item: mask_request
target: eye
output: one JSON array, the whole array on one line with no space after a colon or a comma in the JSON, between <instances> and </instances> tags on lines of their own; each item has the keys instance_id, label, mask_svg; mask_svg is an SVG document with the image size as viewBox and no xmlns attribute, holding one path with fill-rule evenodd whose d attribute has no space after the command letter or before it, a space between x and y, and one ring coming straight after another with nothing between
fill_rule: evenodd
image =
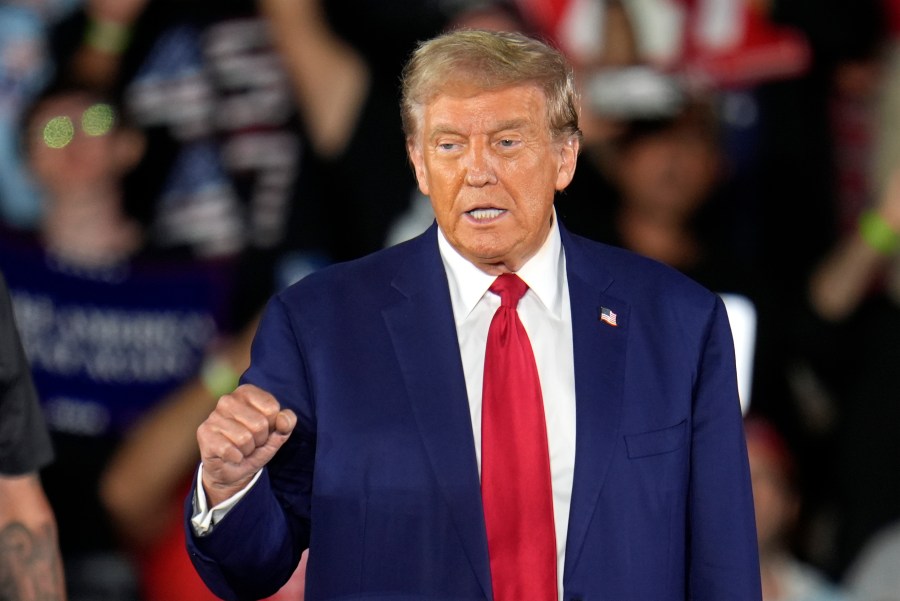
<instances>
[{"instance_id":1,"label":"eye","mask_svg":"<svg viewBox=\"0 0 900 601\"><path fill-rule=\"evenodd\" d=\"M520 141L508 138L504 138L499 141L499 145L504 148L514 148Z\"/></svg>"},{"instance_id":2,"label":"eye","mask_svg":"<svg viewBox=\"0 0 900 601\"><path fill-rule=\"evenodd\" d=\"M449 142L448 142L438 144L439 149L447 151L455 149L457 146L457 144Z\"/></svg>"}]
</instances>

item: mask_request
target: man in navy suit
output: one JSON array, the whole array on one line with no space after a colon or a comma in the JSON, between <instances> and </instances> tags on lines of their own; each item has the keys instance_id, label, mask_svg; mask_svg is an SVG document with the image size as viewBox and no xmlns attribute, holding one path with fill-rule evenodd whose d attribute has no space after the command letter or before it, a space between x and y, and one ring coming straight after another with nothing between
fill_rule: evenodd
<instances>
[{"instance_id":1,"label":"man in navy suit","mask_svg":"<svg viewBox=\"0 0 900 601\"><path fill-rule=\"evenodd\" d=\"M572 181L579 147L577 100L571 69L557 51L519 34L456 31L421 44L403 74L403 116L409 154L421 191L431 198L437 223L417 238L359 260L323 269L271 299L253 344L251 365L237 391L224 397L197 432L202 459L196 486L186 504L189 553L208 586L224 599L256 599L273 593L287 580L308 546L307 599L420 600L672 600L747 601L760 599L754 520L730 329L720 298L669 268L630 253L571 235L559 224L553 209L554 194ZM501 299L490 290L497 275L514 273L528 285L516 311L533 349L543 407L549 474L552 515L549 561L521 556L521 577L550 578L550 593L502 593L482 497L483 480L482 388L493 375L484 365L489 326Z\"/></svg>"}]
</instances>

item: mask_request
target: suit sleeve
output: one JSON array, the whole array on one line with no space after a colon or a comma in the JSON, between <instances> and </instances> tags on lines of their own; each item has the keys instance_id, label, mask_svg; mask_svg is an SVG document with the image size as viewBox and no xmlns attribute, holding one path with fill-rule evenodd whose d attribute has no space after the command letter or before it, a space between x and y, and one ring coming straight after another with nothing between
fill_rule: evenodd
<instances>
[{"instance_id":1,"label":"suit sleeve","mask_svg":"<svg viewBox=\"0 0 900 601\"><path fill-rule=\"evenodd\" d=\"M689 555L688 598L692 601L759 601L761 597L754 511L746 448L736 382L733 341L727 316L722 300L716 297L716 303L711 316L705 343L701 349L693 400L694 407L689 506Z\"/></svg>"},{"instance_id":2,"label":"suit sleeve","mask_svg":"<svg viewBox=\"0 0 900 601\"><path fill-rule=\"evenodd\" d=\"M309 541L309 512L315 442L315 426L304 361L288 310L280 297L274 297L267 307L253 342L250 367L242 378L242 382L251 383L273 394L283 408L292 408L298 414L298 423L290 438L263 471L258 481L207 536L196 537L190 525L194 494L193 487L186 501L185 511L188 552L200 576L214 593L225 600L258 599L272 595L289 579Z\"/></svg>"}]
</instances>

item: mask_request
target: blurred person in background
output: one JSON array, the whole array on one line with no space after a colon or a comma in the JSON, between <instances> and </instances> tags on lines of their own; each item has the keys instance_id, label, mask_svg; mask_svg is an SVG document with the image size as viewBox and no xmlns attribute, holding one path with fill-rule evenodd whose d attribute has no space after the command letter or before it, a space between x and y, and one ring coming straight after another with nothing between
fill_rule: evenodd
<instances>
[{"instance_id":1,"label":"blurred person in background","mask_svg":"<svg viewBox=\"0 0 900 601\"><path fill-rule=\"evenodd\" d=\"M620 131L597 152L587 149L585 159L593 161L586 174L601 178L607 183L607 199L602 196L604 189L585 178L586 186L569 189L557 202L561 217L574 231L592 238L619 245L669 264L716 291L742 291L750 286L748 268L742 266L735 251L729 248L728 208L721 197L721 183L724 178L724 158L720 150L716 117L708 100L699 98L686 101L669 115L654 118L639 116L619 121ZM591 175L591 168L600 172Z\"/></svg>"},{"instance_id":2,"label":"blurred person in background","mask_svg":"<svg viewBox=\"0 0 900 601\"><path fill-rule=\"evenodd\" d=\"M841 235L810 280L810 295L813 311L831 337L825 340L831 344L852 344L855 350L848 374L831 374L838 358L834 356L817 364L817 372L837 400L839 420L835 433L835 467L839 476L837 489L838 537L841 549L835 565L862 599L900 599L896 543L891 556L890 528L900 520L900 486L895 475L900 471L900 409L900 399L892 378L900 336L900 266L898 240L900 229L900 144L900 3L896 0L867 0L855 9L878 23L855 34L870 33L854 54L839 64L834 77L835 164L841 175L839 224ZM814 349L812 356L822 360L821 349Z\"/></svg>"},{"instance_id":3,"label":"blurred person in background","mask_svg":"<svg viewBox=\"0 0 900 601\"><path fill-rule=\"evenodd\" d=\"M236 303L239 322L249 323L271 292L330 262L353 258L383 247L387 225L407 206L414 185L399 132L397 77L404 59L417 40L441 30L467 3L406 1L385 3L356 0L244 0L218 4L199 1L87 0L84 9L55 29L62 67L82 80L111 90L148 139L145 158L129 179L129 209L145 223L153 243L202 256L236 255L240 258L242 289Z\"/></svg>"},{"instance_id":4,"label":"blurred person in background","mask_svg":"<svg viewBox=\"0 0 900 601\"><path fill-rule=\"evenodd\" d=\"M782 436L768 421L756 416L750 416L744 421L753 490L760 560L763 601L844 601L848 598L820 572L797 559L792 549L794 529L799 514L801 500L797 486L796 466L790 450Z\"/></svg>"},{"instance_id":5,"label":"blurred person in background","mask_svg":"<svg viewBox=\"0 0 900 601\"><path fill-rule=\"evenodd\" d=\"M316 227L300 230L293 218L316 204L302 174L310 155L304 145L286 76L256 3L249 0L219 4L198 1L86 0L82 9L54 28L58 68L74 81L105 91L120 104L131 122L143 133L146 146L142 159L125 181L127 211L143 224L149 245L188 257L234 259L244 282L232 304L234 324L248 324L279 276L277 258L290 240L310 250L306 267L321 260Z\"/></svg>"},{"instance_id":6,"label":"blurred person in background","mask_svg":"<svg viewBox=\"0 0 900 601\"><path fill-rule=\"evenodd\" d=\"M894 354L896 320L879 291L882 275L873 275L869 260L858 254L845 265L855 265L843 273L846 279L828 278L833 286L824 296L840 297L864 280L864 301L840 317L821 302L823 274L834 270L836 257L845 253L848 241L859 238L862 216L883 199L886 180L883 172L875 186L872 171L876 137L893 135L874 120L887 24L882 0L852 2L771 2L772 18L800 29L808 39L812 55L809 69L801 77L768 83L757 90L760 103L759 186L764 209L760 234L762 269L777 290L785 372L792 400L801 417L801 430L784 432L795 444L805 500L799 526L803 534L798 553L837 580L871 532L896 512L897 503L894 433L888 433L897 415L891 404L892 378L880 353Z\"/></svg>"},{"instance_id":7,"label":"blurred person in background","mask_svg":"<svg viewBox=\"0 0 900 601\"><path fill-rule=\"evenodd\" d=\"M21 138L32 174L41 189L42 217L36 233L6 232L0 237L0 266L6 274L31 370L57 454L56 462L41 472L47 496L57 516L69 600L132 600L138 598L138 577L115 524L100 502L100 480L108 461L131 430L168 393L197 373L209 348L226 329L232 270L227 262L185 260L147 246L142 227L126 213L122 177L139 161L144 144L139 132L128 126L116 107L91 90L61 82L47 89L25 115Z\"/></svg>"},{"instance_id":8,"label":"blurred person in background","mask_svg":"<svg viewBox=\"0 0 900 601\"><path fill-rule=\"evenodd\" d=\"M53 462L53 448L42 416L26 358L19 339L6 281L0 273L0 598L10 601L66 601L62 564L59 551L55 516L43 490L38 471Z\"/></svg>"},{"instance_id":9,"label":"blurred person in background","mask_svg":"<svg viewBox=\"0 0 900 601\"><path fill-rule=\"evenodd\" d=\"M19 123L22 113L34 98L53 76L56 68L53 61L52 40L48 33L56 23L64 19L77 9L82 0L6 0L0 4L0 221L19 229L35 228L39 219L39 203L33 183L30 179L19 145Z\"/></svg>"},{"instance_id":10,"label":"blurred person in background","mask_svg":"<svg viewBox=\"0 0 900 601\"><path fill-rule=\"evenodd\" d=\"M836 537L839 553L835 570L839 575L853 562L864 546L875 534L900 518L900 424L900 392L896 384L896 367L900 357L900 282L897 276L900 252L900 170L895 170L888 180L882 195L860 213L856 227L846 232L820 264L807 282L810 314L801 333L804 355L836 405L836 423L832 440L833 452L829 458L834 482Z\"/></svg>"}]
</instances>

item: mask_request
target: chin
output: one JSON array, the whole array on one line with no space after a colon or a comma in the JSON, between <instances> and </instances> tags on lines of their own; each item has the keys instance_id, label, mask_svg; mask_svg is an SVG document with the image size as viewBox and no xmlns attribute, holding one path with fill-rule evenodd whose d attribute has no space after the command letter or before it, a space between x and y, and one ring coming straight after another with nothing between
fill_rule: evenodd
<instances>
[{"instance_id":1,"label":"chin","mask_svg":"<svg viewBox=\"0 0 900 601\"><path fill-rule=\"evenodd\" d=\"M468 255L473 257L482 262L489 263L495 263L503 261L506 254L503 250L493 246L487 245L469 245L466 251Z\"/></svg>"}]
</instances>

